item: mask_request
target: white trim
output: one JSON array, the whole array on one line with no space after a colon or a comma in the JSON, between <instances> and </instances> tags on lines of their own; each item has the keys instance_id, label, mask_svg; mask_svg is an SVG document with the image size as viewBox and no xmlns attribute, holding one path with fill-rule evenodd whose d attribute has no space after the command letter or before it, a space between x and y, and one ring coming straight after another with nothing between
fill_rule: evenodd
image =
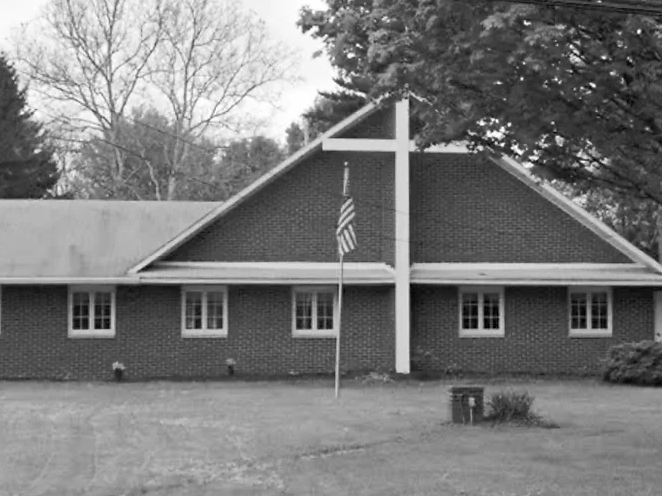
<instances>
[{"instance_id":1,"label":"white trim","mask_svg":"<svg viewBox=\"0 0 662 496\"><path fill-rule=\"evenodd\" d=\"M183 285L180 289L180 301L181 333L181 338L223 338L227 337L229 324L228 323L228 290L226 285L214 285L208 284L206 285ZM188 329L186 326L186 294L189 292L198 292L202 293L202 299L201 303L202 307L201 321L202 329ZM222 293L223 297L222 306L223 316L223 327L219 329L207 329L208 295L209 292Z\"/></svg>"},{"instance_id":2,"label":"white trim","mask_svg":"<svg viewBox=\"0 0 662 496\"><path fill-rule=\"evenodd\" d=\"M361 152L395 152L397 147L395 139L375 139L353 138L330 138L323 141L322 148L325 151L338 151Z\"/></svg>"},{"instance_id":3,"label":"white trim","mask_svg":"<svg viewBox=\"0 0 662 496\"><path fill-rule=\"evenodd\" d=\"M515 160L506 156L497 157L493 154L488 154L489 158L495 163L565 212L633 261L643 264L658 273L662 273L662 265L632 244L564 195L548 185L537 180L528 170Z\"/></svg>"},{"instance_id":4,"label":"white trim","mask_svg":"<svg viewBox=\"0 0 662 496\"><path fill-rule=\"evenodd\" d=\"M297 285L292 287L291 292L291 329L293 338L336 338L338 331L338 320L339 316L337 287L333 286L307 285ZM296 324L296 294L306 292L313 294L312 309L312 330L305 330L297 329ZM319 293L333 293L333 330L317 330L317 297Z\"/></svg>"},{"instance_id":5,"label":"white trim","mask_svg":"<svg viewBox=\"0 0 662 496\"><path fill-rule=\"evenodd\" d=\"M278 269L299 268L304 267L311 270L320 269L326 269L332 267L337 269L338 262L238 262L224 262L208 261L202 262L180 261L173 262L155 262L154 268L162 267L166 268L170 267L177 268L202 268L217 269L230 267L233 268L241 268ZM392 271L394 270L386 264L379 262L344 262L345 270L350 270L371 269L376 267L383 268L387 268Z\"/></svg>"},{"instance_id":6,"label":"white trim","mask_svg":"<svg viewBox=\"0 0 662 496\"><path fill-rule=\"evenodd\" d=\"M83 277L44 277L32 276L30 277L0 277L0 284L11 285L89 285L105 285L109 284L114 285L118 284L127 285L136 285L140 283L139 277L124 276L120 277L91 277L87 278Z\"/></svg>"},{"instance_id":7,"label":"white trim","mask_svg":"<svg viewBox=\"0 0 662 496\"><path fill-rule=\"evenodd\" d=\"M458 310L459 320L458 325L460 338L500 338L505 337L505 291L503 286L484 286L469 285L458 287ZM483 302L485 293L497 293L499 296L499 328L495 329L485 329L483 326ZM463 300L462 296L467 293L478 293L478 321L479 327L476 329L467 329L463 328Z\"/></svg>"},{"instance_id":8,"label":"white trim","mask_svg":"<svg viewBox=\"0 0 662 496\"><path fill-rule=\"evenodd\" d=\"M226 214L247 199L262 189L303 160L322 147L323 142L349 127L358 123L373 113L379 106L378 101L373 101L331 128L316 139L292 155L280 164L219 206L211 211L130 269L128 274L135 274L149 265L172 251L210 224Z\"/></svg>"},{"instance_id":9,"label":"white trim","mask_svg":"<svg viewBox=\"0 0 662 496\"><path fill-rule=\"evenodd\" d=\"M490 263L440 262L438 263L416 263L412 266L419 269L437 269L442 270L447 269L470 270L491 270L489 269L502 270L506 269L521 270L552 269L609 269L625 267L630 268L643 268L643 264L635 263L612 264L606 263Z\"/></svg>"},{"instance_id":10,"label":"white trim","mask_svg":"<svg viewBox=\"0 0 662 496\"><path fill-rule=\"evenodd\" d=\"M609 287L587 286L568 287L567 296L567 300L568 336L572 338L613 337L613 290ZM607 293L607 328L591 329L592 298L593 293ZM579 328L575 329L572 328L572 319L571 294L585 294L587 297L586 303L587 311L586 320L587 318L587 328L583 329Z\"/></svg>"},{"instance_id":11,"label":"white trim","mask_svg":"<svg viewBox=\"0 0 662 496\"><path fill-rule=\"evenodd\" d=\"M641 282L635 279L629 280L594 280L584 279L571 281L567 280L527 279L495 279L486 281L473 279L463 279L443 278L432 280L414 277L410 280L412 284L427 285L470 285L475 284L497 286L561 286L580 287L588 285L599 287L612 287L616 286L625 287L633 286L638 287L658 287L662 286L662 282L648 281Z\"/></svg>"},{"instance_id":12,"label":"white trim","mask_svg":"<svg viewBox=\"0 0 662 496\"><path fill-rule=\"evenodd\" d=\"M395 155L395 232L394 238L395 248L395 358L396 372L406 374L410 373L410 308L411 304L410 297L410 169L409 160L410 156L409 121L409 98L396 102L395 112L396 116L396 137L397 149Z\"/></svg>"},{"instance_id":13,"label":"white trim","mask_svg":"<svg viewBox=\"0 0 662 496\"><path fill-rule=\"evenodd\" d=\"M112 286L94 285L70 285L68 288L68 298L67 302L68 308L68 338L89 338L94 339L99 338L104 339L116 337L116 287ZM89 296L89 314L88 316L90 329L73 329L73 293L87 293ZM94 329L95 314L94 311L96 293L110 293L111 299L110 329Z\"/></svg>"}]
</instances>

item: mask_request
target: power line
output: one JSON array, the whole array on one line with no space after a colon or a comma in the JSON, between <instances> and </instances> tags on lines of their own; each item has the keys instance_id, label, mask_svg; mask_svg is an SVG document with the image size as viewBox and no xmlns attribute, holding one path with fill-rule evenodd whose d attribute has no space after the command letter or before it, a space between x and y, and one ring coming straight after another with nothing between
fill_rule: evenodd
<instances>
[{"instance_id":1,"label":"power line","mask_svg":"<svg viewBox=\"0 0 662 496\"><path fill-rule=\"evenodd\" d=\"M137 126L141 126L169 137L209 153L214 154L220 150L228 149L228 145L221 145L211 148L205 147L202 145L166 130L156 127L132 117L121 115L122 119ZM50 98L52 96L47 92L34 87L29 89ZM99 123L88 119L76 118L76 119L98 127ZM32 75L27 72L14 68L17 72L31 79ZM99 109L111 112L111 111L107 106L101 105L96 105ZM38 111L48 116L49 114L34 108ZM75 127L75 125L68 122L67 124ZM50 118L54 118L51 114Z\"/></svg>"},{"instance_id":2,"label":"power line","mask_svg":"<svg viewBox=\"0 0 662 496\"><path fill-rule=\"evenodd\" d=\"M662 15L662 2L655 1L627 0L598 0L594 1L588 0L501 0L510 3L529 4L544 7L570 7L581 10L591 10L616 13L639 15L651 15L655 16Z\"/></svg>"}]
</instances>

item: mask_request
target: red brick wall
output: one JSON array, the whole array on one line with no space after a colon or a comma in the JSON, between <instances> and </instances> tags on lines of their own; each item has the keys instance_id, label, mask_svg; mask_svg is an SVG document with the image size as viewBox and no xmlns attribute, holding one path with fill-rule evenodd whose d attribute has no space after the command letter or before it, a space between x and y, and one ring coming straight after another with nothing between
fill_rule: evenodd
<instances>
[{"instance_id":1,"label":"red brick wall","mask_svg":"<svg viewBox=\"0 0 662 496\"><path fill-rule=\"evenodd\" d=\"M346 261L384 261L393 263L393 222L394 160L392 154L320 152L295 168L200 233L173 253L168 259L180 261L288 261L331 262L337 260L335 229L342 197L342 170L345 159L351 163L350 184L357 211L356 227L360 247L347 257Z\"/></svg>"},{"instance_id":2,"label":"red brick wall","mask_svg":"<svg viewBox=\"0 0 662 496\"><path fill-rule=\"evenodd\" d=\"M456 287L430 286L414 286L412 290L412 316L411 347L413 353L417 347L432 352L432 369L444 371L449 367L458 367L464 371L497 373L512 372L551 373L576 373L596 371L609 346L626 341L636 341L653 338L653 301L652 290L639 288L614 288L613 297L613 338L568 338L568 320L567 287L514 287L505 289L505 338L459 338L458 291Z\"/></svg>"},{"instance_id":3,"label":"red brick wall","mask_svg":"<svg viewBox=\"0 0 662 496\"><path fill-rule=\"evenodd\" d=\"M447 262L556 263L571 262L622 263L630 260L579 223L491 161L474 155L452 154L411 154L411 262Z\"/></svg>"},{"instance_id":4,"label":"red brick wall","mask_svg":"<svg viewBox=\"0 0 662 496\"><path fill-rule=\"evenodd\" d=\"M30 287L4 286L2 293L2 326L0 336L0 378L103 379L111 379L111 364L118 359L127 366L127 376L132 379L217 377L226 375L225 359L231 357L237 360L236 370L240 374L275 374L332 372L334 367L335 339L291 338L291 288L283 286L259 287L253 286L231 287L229 291L229 334L227 338L182 338L180 327L180 289L176 287L118 287L116 337L111 339L67 338L67 287ZM346 289L343 321L345 325L342 342L343 370L391 370L394 366L394 331L389 316L391 287L350 287Z\"/></svg>"}]
</instances>

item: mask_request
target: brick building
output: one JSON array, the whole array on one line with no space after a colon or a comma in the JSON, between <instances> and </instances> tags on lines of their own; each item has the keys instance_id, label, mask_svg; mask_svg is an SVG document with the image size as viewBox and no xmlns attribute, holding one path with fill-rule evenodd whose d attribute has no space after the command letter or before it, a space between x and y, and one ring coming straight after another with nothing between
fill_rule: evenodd
<instances>
[{"instance_id":1,"label":"brick building","mask_svg":"<svg viewBox=\"0 0 662 496\"><path fill-rule=\"evenodd\" d=\"M342 369L347 370L394 370L406 374L423 354L428 368L486 372L572 373L595 370L609 345L662 335L662 266L549 187L538 183L513 159L469 152L459 145L418 152L410 141L408 101L389 106L370 104L342 122L225 203L180 203L10 200L0 202L0 378L109 379L113 361L124 362L128 378L211 378L226 375L226 359L233 358L239 374L332 373L337 327L337 254L335 231L342 190L343 162L351 164L351 188L357 211L358 249L346 257L342 334Z\"/></svg>"}]
</instances>

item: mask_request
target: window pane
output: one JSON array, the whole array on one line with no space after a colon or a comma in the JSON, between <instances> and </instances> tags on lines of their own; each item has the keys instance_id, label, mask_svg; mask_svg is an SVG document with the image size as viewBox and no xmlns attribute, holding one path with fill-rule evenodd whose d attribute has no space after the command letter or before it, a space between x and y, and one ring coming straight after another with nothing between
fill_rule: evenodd
<instances>
[{"instance_id":1,"label":"window pane","mask_svg":"<svg viewBox=\"0 0 662 496\"><path fill-rule=\"evenodd\" d=\"M223 304L224 292L207 292L207 329L223 329Z\"/></svg>"},{"instance_id":2,"label":"window pane","mask_svg":"<svg viewBox=\"0 0 662 496\"><path fill-rule=\"evenodd\" d=\"M462 329L478 329L479 318L478 293L464 293L461 295L462 301Z\"/></svg>"},{"instance_id":3,"label":"window pane","mask_svg":"<svg viewBox=\"0 0 662 496\"><path fill-rule=\"evenodd\" d=\"M486 293L483 297L483 325L484 329L499 329L499 322L500 318L499 311L499 305L500 295L497 293Z\"/></svg>"},{"instance_id":4,"label":"window pane","mask_svg":"<svg viewBox=\"0 0 662 496\"><path fill-rule=\"evenodd\" d=\"M185 305L185 313L186 329L202 329L202 292L192 291L194 292L186 292L185 297L186 302Z\"/></svg>"},{"instance_id":5,"label":"window pane","mask_svg":"<svg viewBox=\"0 0 662 496\"><path fill-rule=\"evenodd\" d=\"M317 330L333 330L333 311L334 293L317 293Z\"/></svg>"},{"instance_id":6,"label":"window pane","mask_svg":"<svg viewBox=\"0 0 662 496\"><path fill-rule=\"evenodd\" d=\"M111 316L112 294L109 292L96 292L94 295L94 329L101 330L106 330L111 329Z\"/></svg>"},{"instance_id":7,"label":"window pane","mask_svg":"<svg viewBox=\"0 0 662 496\"><path fill-rule=\"evenodd\" d=\"M312 308L313 294L309 292L295 292L296 304L296 317L295 328L298 330L312 330Z\"/></svg>"},{"instance_id":8,"label":"window pane","mask_svg":"<svg viewBox=\"0 0 662 496\"><path fill-rule=\"evenodd\" d=\"M584 293L572 293L570 298L571 304L571 329L587 329L587 295Z\"/></svg>"},{"instance_id":9,"label":"window pane","mask_svg":"<svg viewBox=\"0 0 662 496\"><path fill-rule=\"evenodd\" d=\"M79 293L73 293L72 298L72 329L77 330L88 330L90 327L90 298L88 293L77 292Z\"/></svg>"},{"instance_id":10,"label":"window pane","mask_svg":"<svg viewBox=\"0 0 662 496\"><path fill-rule=\"evenodd\" d=\"M604 293L593 293L591 296L591 329L608 329L608 296L606 292Z\"/></svg>"}]
</instances>

